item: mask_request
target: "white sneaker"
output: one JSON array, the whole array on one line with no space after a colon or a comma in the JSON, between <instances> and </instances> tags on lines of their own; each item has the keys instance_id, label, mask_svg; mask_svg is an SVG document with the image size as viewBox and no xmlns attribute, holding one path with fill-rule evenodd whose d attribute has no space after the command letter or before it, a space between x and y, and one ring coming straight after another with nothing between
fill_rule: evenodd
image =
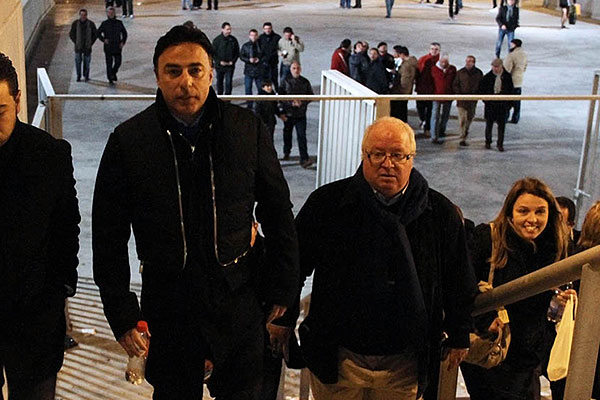
<instances>
[{"instance_id":1,"label":"white sneaker","mask_svg":"<svg viewBox=\"0 0 600 400\"><path fill-rule=\"evenodd\" d=\"M132 14L128 17L131 19L135 18L134 17L134 15Z\"/></svg>"}]
</instances>

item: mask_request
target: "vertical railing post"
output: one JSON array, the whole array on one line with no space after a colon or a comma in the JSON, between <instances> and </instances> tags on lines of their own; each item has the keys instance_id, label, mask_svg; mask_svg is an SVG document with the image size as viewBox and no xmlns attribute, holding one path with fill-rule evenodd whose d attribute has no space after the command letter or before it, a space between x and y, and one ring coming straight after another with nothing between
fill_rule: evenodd
<instances>
[{"instance_id":1,"label":"vertical railing post","mask_svg":"<svg viewBox=\"0 0 600 400\"><path fill-rule=\"evenodd\" d=\"M308 400L309 398L310 389L309 380L310 380L309 373L310 375L308 368L304 368L301 370L300 383L300 389L299 400Z\"/></svg>"},{"instance_id":2,"label":"vertical railing post","mask_svg":"<svg viewBox=\"0 0 600 400\"><path fill-rule=\"evenodd\" d=\"M62 139L63 137L62 121L63 117L63 105L62 100L49 95L48 100L49 122L48 120L49 128L48 132L54 137L58 139Z\"/></svg>"},{"instance_id":3,"label":"vertical railing post","mask_svg":"<svg viewBox=\"0 0 600 400\"><path fill-rule=\"evenodd\" d=\"M576 205L576 218L579 218L584 196L589 197L589 194L585 192L585 187L590 148L591 145L595 145L598 141L593 139L593 136L597 137L597 129L596 130L596 135L593 135L593 131L594 116L597 108L600 117L600 107L597 107L598 100L591 100L590 103L588 115L588 121L585 134L583 140L578 175L574 196L574 200ZM595 71L593 83L592 94L594 95L598 95L600 76L600 71ZM598 128L599 118L596 116L596 129Z\"/></svg>"},{"instance_id":4,"label":"vertical railing post","mask_svg":"<svg viewBox=\"0 0 600 400\"><path fill-rule=\"evenodd\" d=\"M570 400L590 400L593 387L598 352L600 347L600 295L600 263L593 265L587 264L583 266L579 296L578 306L575 323L574 333L564 398Z\"/></svg>"},{"instance_id":5,"label":"vertical railing post","mask_svg":"<svg viewBox=\"0 0 600 400\"><path fill-rule=\"evenodd\" d=\"M388 99L377 99L376 102L376 119L382 118L383 117L390 116L390 110L391 112L390 104L390 100Z\"/></svg>"}]
</instances>

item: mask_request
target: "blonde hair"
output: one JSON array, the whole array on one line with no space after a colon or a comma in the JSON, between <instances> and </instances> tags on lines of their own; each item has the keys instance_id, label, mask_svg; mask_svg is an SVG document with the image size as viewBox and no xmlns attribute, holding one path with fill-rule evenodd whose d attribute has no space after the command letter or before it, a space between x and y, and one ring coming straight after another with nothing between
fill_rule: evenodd
<instances>
[{"instance_id":1,"label":"blonde hair","mask_svg":"<svg viewBox=\"0 0 600 400\"><path fill-rule=\"evenodd\" d=\"M510 249L508 245L508 234L510 230L515 230L512 220L512 215L515 202L522 194L530 194L548 201L549 213L548 223L545 229L549 229L552 231L556 247L556 253L555 262L567 256L568 240L568 234L565 229L559 207L553 194L549 187L539 179L528 177L514 183L505 200L502 208L499 214L492 222L491 239L492 237L492 254L489 260L492 268L496 269L500 269L506 266Z\"/></svg>"},{"instance_id":2,"label":"blonde hair","mask_svg":"<svg viewBox=\"0 0 600 400\"><path fill-rule=\"evenodd\" d=\"M407 135L409 141L410 149L412 153L416 152L416 143L414 131L412 129L408 124L394 117L382 117L371 124L365 131L362 142L361 148L364 158L364 153L367 149L365 147L369 137L376 132L386 132L395 133L399 135Z\"/></svg>"},{"instance_id":3,"label":"blonde hair","mask_svg":"<svg viewBox=\"0 0 600 400\"><path fill-rule=\"evenodd\" d=\"M600 244L600 201L596 201L589 210L586 215L583 224L580 238L577 244L584 249L590 248Z\"/></svg>"}]
</instances>

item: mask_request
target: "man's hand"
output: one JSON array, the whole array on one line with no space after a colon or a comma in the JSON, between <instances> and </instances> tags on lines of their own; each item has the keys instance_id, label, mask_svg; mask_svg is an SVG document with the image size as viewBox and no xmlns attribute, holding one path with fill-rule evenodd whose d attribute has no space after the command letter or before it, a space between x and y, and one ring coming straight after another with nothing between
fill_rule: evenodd
<instances>
[{"instance_id":1,"label":"man's hand","mask_svg":"<svg viewBox=\"0 0 600 400\"><path fill-rule=\"evenodd\" d=\"M506 25L502 25L501 28L502 30L506 30L507 29Z\"/></svg>"},{"instance_id":2,"label":"man's hand","mask_svg":"<svg viewBox=\"0 0 600 400\"><path fill-rule=\"evenodd\" d=\"M577 298L577 292L573 289L567 289L569 290L561 291L559 292L557 298L559 302L561 307L564 308L571 295L574 296L574 300L578 299Z\"/></svg>"},{"instance_id":3,"label":"man's hand","mask_svg":"<svg viewBox=\"0 0 600 400\"><path fill-rule=\"evenodd\" d=\"M287 120L287 116L285 114L281 114L280 116L279 114L280 119L284 122L288 121Z\"/></svg>"},{"instance_id":4,"label":"man's hand","mask_svg":"<svg viewBox=\"0 0 600 400\"><path fill-rule=\"evenodd\" d=\"M212 361L207 359L205 359L204 364L204 382L207 382L210 378L212 375L214 369L214 365Z\"/></svg>"},{"instance_id":5,"label":"man's hand","mask_svg":"<svg viewBox=\"0 0 600 400\"><path fill-rule=\"evenodd\" d=\"M499 333L504 327L504 322L503 324L502 320L498 317L494 319L488 329L488 331L493 332Z\"/></svg>"},{"instance_id":6,"label":"man's hand","mask_svg":"<svg viewBox=\"0 0 600 400\"><path fill-rule=\"evenodd\" d=\"M272 350L276 354L283 354L285 358L288 358L289 353L288 346L290 336L294 330L291 328L267 323L266 327L268 332Z\"/></svg>"},{"instance_id":7,"label":"man's hand","mask_svg":"<svg viewBox=\"0 0 600 400\"><path fill-rule=\"evenodd\" d=\"M103 41L105 42L103 43L108 45L109 44L109 40L107 39L106 39Z\"/></svg>"},{"instance_id":8,"label":"man's hand","mask_svg":"<svg viewBox=\"0 0 600 400\"><path fill-rule=\"evenodd\" d=\"M279 305L274 305L268 318L267 319L266 323L269 324L273 321L283 316L287 310L287 307Z\"/></svg>"},{"instance_id":9,"label":"man's hand","mask_svg":"<svg viewBox=\"0 0 600 400\"><path fill-rule=\"evenodd\" d=\"M468 354L469 350L468 348L447 348L444 352L444 360L448 360L448 365L447 370L449 371L454 368L459 366L460 363L465 359Z\"/></svg>"},{"instance_id":10,"label":"man's hand","mask_svg":"<svg viewBox=\"0 0 600 400\"><path fill-rule=\"evenodd\" d=\"M132 328L121 336L118 341L119 343L127 353L129 357L138 356L142 356L148 352L149 344L142 336L137 330L136 328ZM148 337L152 336L148 330Z\"/></svg>"},{"instance_id":11,"label":"man's hand","mask_svg":"<svg viewBox=\"0 0 600 400\"><path fill-rule=\"evenodd\" d=\"M220 61L220 65L223 66L228 66L229 64L228 62L224 61Z\"/></svg>"}]
</instances>

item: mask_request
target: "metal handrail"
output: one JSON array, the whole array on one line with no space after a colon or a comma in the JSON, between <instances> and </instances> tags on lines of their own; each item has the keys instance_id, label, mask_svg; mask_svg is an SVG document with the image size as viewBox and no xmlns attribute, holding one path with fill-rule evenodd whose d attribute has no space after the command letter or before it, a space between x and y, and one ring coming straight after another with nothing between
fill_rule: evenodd
<instances>
[{"instance_id":1,"label":"metal handrail","mask_svg":"<svg viewBox=\"0 0 600 400\"><path fill-rule=\"evenodd\" d=\"M537 101L581 101L600 100L600 95L475 95L416 95L387 95L365 96L343 95L228 95L222 95L218 96L220 99L228 101L244 101L248 100L257 101L280 101L303 100L309 101L374 100L390 100L447 101L451 100L472 101L478 100L487 101L522 101L526 100ZM126 100L154 100L156 95L132 95L128 94L124 95L90 94L55 94L47 97L62 100L94 101L99 100L115 100L119 101Z\"/></svg>"},{"instance_id":2,"label":"metal handrail","mask_svg":"<svg viewBox=\"0 0 600 400\"><path fill-rule=\"evenodd\" d=\"M507 304L511 304L581 278L582 266L587 264L600 266L600 245L557 262L495 288L476 297L472 315L476 316L496 309Z\"/></svg>"}]
</instances>

